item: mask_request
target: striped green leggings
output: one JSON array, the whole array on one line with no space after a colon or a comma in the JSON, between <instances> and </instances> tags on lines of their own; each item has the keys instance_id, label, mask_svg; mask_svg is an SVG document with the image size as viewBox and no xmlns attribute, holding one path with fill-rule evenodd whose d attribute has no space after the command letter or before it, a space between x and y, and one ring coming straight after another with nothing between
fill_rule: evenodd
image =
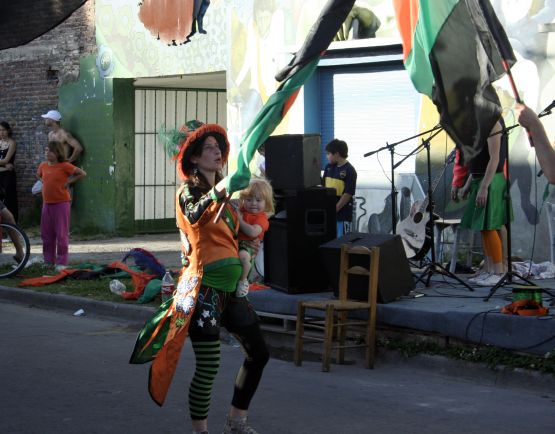
<instances>
[{"instance_id":1,"label":"striped green leggings","mask_svg":"<svg viewBox=\"0 0 555 434\"><path fill-rule=\"evenodd\" d=\"M257 317L246 297L238 298L234 297L233 293L228 293L202 286L195 310L191 320L189 333L196 359L196 368L189 390L189 405L192 420L201 420L207 418L209 410L213 384L220 365L220 341L219 337L220 327L224 327L237 338L247 356L236 377L232 406L242 410L247 410L258 386L264 368L269 358L269 353L259 326Z\"/></svg>"}]
</instances>

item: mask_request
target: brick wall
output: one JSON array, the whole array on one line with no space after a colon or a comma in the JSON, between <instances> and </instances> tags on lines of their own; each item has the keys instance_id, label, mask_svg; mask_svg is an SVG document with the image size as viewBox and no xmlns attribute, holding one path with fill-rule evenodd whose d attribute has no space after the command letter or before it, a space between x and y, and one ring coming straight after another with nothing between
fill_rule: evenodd
<instances>
[{"instance_id":1,"label":"brick wall","mask_svg":"<svg viewBox=\"0 0 555 434\"><path fill-rule=\"evenodd\" d=\"M25 216L32 214L36 203L30 192L31 187L35 181L35 175L38 165L44 158L43 148L47 140L47 130L44 126L44 120L39 116L48 110L58 108L58 87L62 84L75 81L79 73L79 58L96 51L94 0L89 0L59 26L24 46L0 51L0 63L2 70L0 85L0 119L5 120L12 126L13 137L17 144L16 167L20 216L25 220Z\"/></svg>"}]
</instances>

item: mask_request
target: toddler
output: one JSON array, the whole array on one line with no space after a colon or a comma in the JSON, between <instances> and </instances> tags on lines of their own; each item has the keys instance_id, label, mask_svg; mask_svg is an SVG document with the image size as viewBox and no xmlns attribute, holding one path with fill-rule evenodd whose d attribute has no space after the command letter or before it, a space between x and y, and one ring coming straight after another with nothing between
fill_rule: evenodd
<instances>
[{"instance_id":1,"label":"toddler","mask_svg":"<svg viewBox=\"0 0 555 434\"><path fill-rule=\"evenodd\" d=\"M255 239L263 240L264 235L269 227L268 215L274 213L273 191L269 182L263 178L252 178L248 187L240 192L240 211L239 215L240 223L240 231L238 236L239 242L239 256L242 266L242 271L240 279L237 285L236 297L245 297L248 293L249 287L248 276L251 269L252 255L252 248L244 241L257 240Z\"/></svg>"}]
</instances>

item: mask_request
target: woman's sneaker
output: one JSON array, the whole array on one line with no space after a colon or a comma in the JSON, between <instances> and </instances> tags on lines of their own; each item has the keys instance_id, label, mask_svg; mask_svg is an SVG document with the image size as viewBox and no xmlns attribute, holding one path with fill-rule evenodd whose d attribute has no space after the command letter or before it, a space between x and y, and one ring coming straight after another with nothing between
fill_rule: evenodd
<instances>
[{"instance_id":1,"label":"woman's sneaker","mask_svg":"<svg viewBox=\"0 0 555 434\"><path fill-rule=\"evenodd\" d=\"M478 282L479 282L490 277L491 275L492 274L484 271L481 271L478 273L473 277L469 279L468 280L469 283L474 284L478 284Z\"/></svg>"},{"instance_id":2,"label":"woman's sneaker","mask_svg":"<svg viewBox=\"0 0 555 434\"><path fill-rule=\"evenodd\" d=\"M248 281L249 280L240 280L237 285L236 291L235 294L236 297L244 297L248 294L250 285Z\"/></svg>"},{"instance_id":3,"label":"woman's sneaker","mask_svg":"<svg viewBox=\"0 0 555 434\"><path fill-rule=\"evenodd\" d=\"M222 434L259 434L255 430L250 427L247 422L247 417L232 417L228 415L226 421Z\"/></svg>"},{"instance_id":4,"label":"woman's sneaker","mask_svg":"<svg viewBox=\"0 0 555 434\"><path fill-rule=\"evenodd\" d=\"M491 274L486 278L476 282L477 286L488 287L492 287L496 285L500 280L503 276L500 274Z\"/></svg>"}]
</instances>

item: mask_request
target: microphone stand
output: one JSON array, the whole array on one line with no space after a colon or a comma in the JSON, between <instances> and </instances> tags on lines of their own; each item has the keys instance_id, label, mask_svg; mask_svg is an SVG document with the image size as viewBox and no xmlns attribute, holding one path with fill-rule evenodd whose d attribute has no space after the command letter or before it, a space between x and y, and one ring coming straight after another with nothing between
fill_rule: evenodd
<instances>
[{"instance_id":1,"label":"microphone stand","mask_svg":"<svg viewBox=\"0 0 555 434\"><path fill-rule=\"evenodd\" d=\"M434 273L440 273L455 280L460 284L467 288L470 292L474 289L457 276L444 267L436 261L435 242L435 226L433 210L434 206L433 195L431 166L430 143L431 139L441 132L441 130L435 133L428 138L423 140L421 145L417 149L424 147L426 149L427 165L427 179L429 218L428 223L426 227L429 232L431 244L430 246L431 260L426 268L416 280L415 284L422 281L426 277L425 287L429 287L431 278Z\"/></svg>"},{"instance_id":2,"label":"microphone stand","mask_svg":"<svg viewBox=\"0 0 555 434\"><path fill-rule=\"evenodd\" d=\"M404 161L422 149L422 145L420 145L412 151L401 160L395 164L394 159L394 150L396 146L407 141L432 132L439 129L441 132L442 128L439 124L433 128L395 143L390 144L386 142L386 145L376 150L364 154L363 157L368 157L387 149L390 151L391 179L391 199L392 229L392 233L396 235L397 217L397 191L395 185L395 169L401 165Z\"/></svg>"},{"instance_id":3,"label":"microphone stand","mask_svg":"<svg viewBox=\"0 0 555 434\"><path fill-rule=\"evenodd\" d=\"M510 180L508 138L505 141L506 164L507 172L505 181L506 185L505 211L506 217L507 245L507 271L500 279L490 290L489 294L482 301L487 302L495 293L502 286L513 283L513 278L517 278L531 286L536 286L535 284L512 270L512 240L511 223L510 219L511 215L510 192ZM537 116L542 117L551 114L551 110L555 105L555 100ZM500 131L492 135L508 133L507 132L520 125L519 124L515 124ZM541 176L541 172L537 176Z\"/></svg>"}]
</instances>

